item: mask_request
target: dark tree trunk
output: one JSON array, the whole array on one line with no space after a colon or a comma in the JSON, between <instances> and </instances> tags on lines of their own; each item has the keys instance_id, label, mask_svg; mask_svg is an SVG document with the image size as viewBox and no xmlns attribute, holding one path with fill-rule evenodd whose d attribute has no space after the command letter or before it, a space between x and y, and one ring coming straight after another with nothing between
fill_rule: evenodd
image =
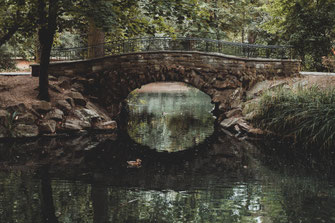
<instances>
[{"instance_id":1,"label":"dark tree trunk","mask_svg":"<svg viewBox=\"0 0 335 223\"><path fill-rule=\"evenodd\" d=\"M88 58L93 58L100 57L104 56L104 46L103 44L105 40L105 34L103 30L96 26L94 21L91 17L89 20L88 43L88 46L90 46L88 50Z\"/></svg>"},{"instance_id":2,"label":"dark tree trunk","mask_svg":"<svg viewBox=\"0 0 335 223\"><path fill-rule=\"evenodd\" d=\"M56 23L58 8L58 0L48 0L49 5L48 12L47 9L46 0L38 0L38 11L40 16L39 21L40 28L38 33L41 53L40 58L39 91L38 99L43 100L49 101L50 99L48 89L49 85L48 78L48 68L50 61L50 55L54 37L57 27Z\"/></svg>"},{"instance_id":3,"label":"dark tree trunk","mask_svg":"<svg viewBox=\"0 0 335 223\"><path fill-rule=\"evenodd\" d=\"M92 202L94 214L93 222L96 223L103 223L108 222L108 194L107 187L102 185L92 185L91 195L92 197Z\"/></svg>"},{"instance_id":4,"label":"dark tree trunk","mask_svg":"<svg viewBox=\"0 0 335 223\"><path fill-rule=\"evenodd\" d=\"M55 215L55 209L53 201L52 191L51 182L49 175L49 167L45 166L41 168L41 208L43 220L46 223L58 223L58 219Z\"/></svg>"}]
</instances>

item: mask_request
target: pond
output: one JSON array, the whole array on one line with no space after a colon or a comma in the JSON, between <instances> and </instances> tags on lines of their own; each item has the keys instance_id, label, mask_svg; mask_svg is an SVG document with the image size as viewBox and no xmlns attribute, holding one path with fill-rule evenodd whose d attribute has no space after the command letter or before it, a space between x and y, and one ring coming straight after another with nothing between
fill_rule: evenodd
<instances>
[{"instance_id":1,"label":"pond","mask_svg":"<svg viewBox=\"0 0 335 223\"><path fill-rule=\"evenodd\" d=\"M210 112L213 107L206 96L193 89L189 89L173 92L171 83L168 87L170 92L140 91L129 97L129 129L125 132L120 132L118 136L77 136L58 138L42 138L25 142L13 141L0 143L0 222L22 222L26 223L55 222L92 222L96 223L109 222L255 222L293 223L300 222L335 222L335 183L332 165L317 169L304 160L294 160L287 156L280 157L280 152L265 153L264 151L274 151L281 144L246 142L226 135L216 129ZM130 168L127 164L128 160L142 159L141 167ZM182 119L186 113L187 119Z\"/></svg>"}]
</instances>

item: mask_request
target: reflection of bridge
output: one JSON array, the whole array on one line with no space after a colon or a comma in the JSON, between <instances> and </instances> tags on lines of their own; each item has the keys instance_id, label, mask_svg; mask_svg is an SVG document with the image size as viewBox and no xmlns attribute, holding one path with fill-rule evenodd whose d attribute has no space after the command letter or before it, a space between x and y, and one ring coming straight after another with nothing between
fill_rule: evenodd
<instances>
[{"instance_id":1,"label":"reflection of bridge","mask_svg":"<svg viewBox=\"0 0 335 223\"><path fill-rule=\"evenodd\" d=\"M156 37L148 38L124 39L126 40L108 42L88 47L66 48L60 48L52 50L51 56L57 60L79 60L98 57L128 53L154 51L192 51L218 53L242 57L286 59L288 58L292 58L292 47L288 46L266 45L261 45L229 42L209 39L193 38L184 37L182 38Z\"/></svg>"},{"instance_id":2,"label":"reflection of bridge","mask_svg":"<svg viewBox=\"0 0 335 223\"><path fill-rule=\"evenodd\" d=\"M139 39L111 44L99 45L104 53L113 55L100 57L92 59L85 59L52 63L49 67L49 73L55 76L66 76L71 78L80 79L80 83L83 93L98 97L101 104L110 108L113 113L120 108L119 104L133 90L151 82L164 81L176 81L188 83L208 94L212 100L222 112L233 107L235 101L241 99L245 90L249 88L258 81L282 77L291 77L299 74L301 61L290 59L290 48L275 46L264 46L245 44L238 44L219 41L186 38L180 39L154 38L156 39ZM57 52L60 58L69 60L84 58L86 52L92 52L92 49L84 48L80 51L76 48ZM39 65L32 65L34 77L39 74ZM77 52L78 54L64 54L66 52ZM98 49L98 45L92 48ZM259 58L262 57L273 57L271 58Z\"/></svg>"}]
</instances>

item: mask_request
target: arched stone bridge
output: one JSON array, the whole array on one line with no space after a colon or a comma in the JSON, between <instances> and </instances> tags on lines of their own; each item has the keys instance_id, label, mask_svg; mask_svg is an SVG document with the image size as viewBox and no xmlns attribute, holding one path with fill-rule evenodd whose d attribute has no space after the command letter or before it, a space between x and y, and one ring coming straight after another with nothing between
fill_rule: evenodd
<instances>
[{"instance_id":1,"label":"arched stone bridge","mask_svg":"<svg viewBox=\"0 0 335 223\"><path fill-rule=\"evenodd\" d=\"M235 107L244 95L244 92L258 82L262 80L298 76L300 69L300 61L296 60L288 59L245 58L217 53L212 53L193 51L153 51L129 53L85 60L60 62L51 63L49 69L49 74L57 77L64 76L73 78L73 81L80 85L84 94L93 96L98 99L99 103L110 110L114 115L118 114L122 101L127 97L130 92L148 83L162 81L175 81L187 83L201 90L209 95L216 106L216 112L220 115L225 111ZM39 65L33 65L33 75L38 73Z\"/></svg>"}]
</instances>

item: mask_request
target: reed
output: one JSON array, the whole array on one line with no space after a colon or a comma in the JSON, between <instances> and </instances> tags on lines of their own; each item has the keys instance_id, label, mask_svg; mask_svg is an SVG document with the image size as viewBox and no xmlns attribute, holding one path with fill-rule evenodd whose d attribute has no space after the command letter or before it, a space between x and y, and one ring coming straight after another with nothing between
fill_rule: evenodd
<instances>
[{"instance_id":1,"label":"reed","mask_svg":"<svg viewBox=\"0 0 335 223\"><path fill-rule=\"evenodd\" d=\"M297 143L304 146L304 147L320 149L333 149L335 145L335 89L320 89L315 86L308 88L286 89L282 88L272 91L265 92L262 96L260 101L255 107L255 115L252 120L253 124L263 129L270 131L283 137L288 137L293 139Z\"/></svg>"}]
</instances>

